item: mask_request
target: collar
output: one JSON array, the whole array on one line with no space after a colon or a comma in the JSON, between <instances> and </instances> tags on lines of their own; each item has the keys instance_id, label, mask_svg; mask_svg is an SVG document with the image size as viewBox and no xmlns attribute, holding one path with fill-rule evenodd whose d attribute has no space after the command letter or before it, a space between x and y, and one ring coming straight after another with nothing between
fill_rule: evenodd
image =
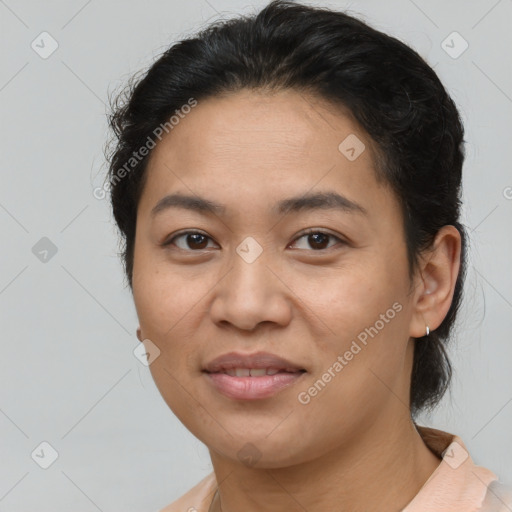
<instances>
[{"instance_id":1,"label":"collar","mask_svg":"<svg viewBox=\"0 0 512 512\"><path fill-rule=\"evenodd\" d=\"M497 476L487 468L475 465L463 441L457 436L441 430L415 425L418 432L430 450L442 459L439 465L408 505L401 512L424 512L428 510L439 512L475 511L480 508L486 496L489 484L493 481L497 480Z\"/></svg>"}]
</instances>

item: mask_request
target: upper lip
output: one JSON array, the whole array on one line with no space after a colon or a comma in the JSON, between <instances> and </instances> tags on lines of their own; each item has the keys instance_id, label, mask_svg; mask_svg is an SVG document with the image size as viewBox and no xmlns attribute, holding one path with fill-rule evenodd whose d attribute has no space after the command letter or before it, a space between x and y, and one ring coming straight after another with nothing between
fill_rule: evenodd
<instances>
[{"instance_id":1,"label":"upper lip","mask_svg":"<svg viewBox=\"0 0 512 512\"><path fill-rule=\"evenodd\" d=\"M274 354L266 352L259 352L251 354L245 354L237 352L231 352L222 355L212 360L205 366L204 371L211 373L216 373L226 370L238 368L269 369L275 369L295 372L300 371L305 371L305 369L298 365Z\"/></svg>"}]
</instances>

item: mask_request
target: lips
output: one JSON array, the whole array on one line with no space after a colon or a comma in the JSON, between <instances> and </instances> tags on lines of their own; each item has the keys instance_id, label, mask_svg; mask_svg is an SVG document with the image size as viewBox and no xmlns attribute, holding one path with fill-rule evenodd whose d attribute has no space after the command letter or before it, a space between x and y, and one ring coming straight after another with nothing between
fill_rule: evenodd
<instances>
[{"instance_id":1,"label":"lips","mask_svg":"<svg viewBox=\"0 0 512 512\"><path fill-rule=\"evenodd\" d=\"M307 371L299 365L273 354L262 352L254 354L243 354L233 353L225 354L209 362L203 370L208 382L218 392L231 399L238 400L255 400L268 398L299 381Z\"/></svg>"},{"instance_id":2,"label":"lips","mask_svg":"<svg viewBox=\"0 0 512 512\"><path fill-rule=\"evenodd\" d=\"M220 356L214 359L207 364L204 369L208 373L225 373L232 374L233 371L240 370L266 370L266 374L271 375L280 372L297 373L307 371L299 365L276 355L265 352L260 352L253 354L244 354L232 352ZM253 376L262 376L262 372L254 372ZM249 376L247 373L238 376Z\"/></svg>"}]
</instances>

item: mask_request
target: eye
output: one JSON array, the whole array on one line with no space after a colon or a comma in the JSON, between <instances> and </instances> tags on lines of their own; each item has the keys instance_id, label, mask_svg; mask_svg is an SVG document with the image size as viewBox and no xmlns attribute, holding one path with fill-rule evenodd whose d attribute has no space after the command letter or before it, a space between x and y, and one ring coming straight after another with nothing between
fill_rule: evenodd
<instances>
[{"instance_id":1,"label":"eye","mask_svg":"<svg viewBox=\"0 0 512 512\"><path fill-rule=\"evenodd\" d=\"M167 246L174 245L180 249L185 251L204 250L207 248L207 241L212 239L208 236L203 233L196 231L186 231L177 234L173 237L162 244L162 246ZM178 243L175 242L179 240L183 240Z\"/></svg>"},{"instance_id":2,"label":"eye","mask_svg":"<svg viewBox=\"0 0 512 512\"><path fill-rule=\"evenodd\" d=\"M199 251L207 249L208 240L213 240L207 235L198 231L185 231L177 234L162 244L162 246L169 246L173 245L184 251ZM346 243L342 239L330 233L320 230L310 229L303 233L293 241L291 245L295 244L302 239L306 239L306 243L310 245L309 247L302 247L316 252L328 249L333 246L329 246L329 240L333 240L342 244Z\"/></svg>"},{"instance_id":3,"label":"eye","mask_svg":"<svg viewBox=\"0 0 512 512\"><path fill-rule=\"evenodd\" d=\"M333 239L344 244L345 242L340 238L330 233L318 230L310 229L303 233L302 235L295 239L293 243L303 238L306 238L306 243L311 245L309 246L313 248L312 250L319 251L324 250L330 248L325 245L328 244L329 239ZM308 249L308 247L305 248Z\"/></svg>"}]
</instances>

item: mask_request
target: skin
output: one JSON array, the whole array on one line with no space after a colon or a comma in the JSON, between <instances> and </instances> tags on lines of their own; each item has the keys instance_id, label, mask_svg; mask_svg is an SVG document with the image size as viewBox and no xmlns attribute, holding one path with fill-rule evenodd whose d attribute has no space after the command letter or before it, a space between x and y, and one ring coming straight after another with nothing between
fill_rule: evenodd
<instances>
[{"instance_id":1,"label":"skin","mask_svg":"<svg viewBox=\"0 0 512 512\"><path fill-rule=\"evenodd\" d=\"M424 443L411 421L408 403L415 338L424 336L427 323L433 332L440 324L450 308L459 267L461 236L452 225L439 230L432 250L423 255L412 284L409 280L401 211L391 188L376 179L370 138L345 111L314 97L292 91L269 93L246 91L202 101L154 147L147 169L148 177L138 208L133 277L133 294L140 325L139 340L150 339L162 351L150 366L153 378L166 403L189 430L208 446L219 487L222 512L251 511L400 510L414 497L441 461ZM236 401L214 390L201 370L209 360L232 350L244 352L271 351L308 370L302 382L262 401ZM271 213L272 205L283 198L321 190L333 190L364 206L368 215L332 210L319 210L279 215ZM397 301L403 309L305 406L296 397L317 381L367 326L372 326ZM225 215L204 214L171 207L153 219L149 212L162 197L172 192L199 195L226 205ZM367 147L355 161L349 161L337 147L350 134L355 134ZM254 263L246 263L235 250L248 235L254 238L264 250ZM200 249L185 235L166 248L159 245L184 229L202 231L208 238L200 240ZM260 457L255 466L243 464L236 453L248 443L254 444ZM321 250L301 232L311 227L338 237L325 239Z\"/></svg>"}]
</instances>

